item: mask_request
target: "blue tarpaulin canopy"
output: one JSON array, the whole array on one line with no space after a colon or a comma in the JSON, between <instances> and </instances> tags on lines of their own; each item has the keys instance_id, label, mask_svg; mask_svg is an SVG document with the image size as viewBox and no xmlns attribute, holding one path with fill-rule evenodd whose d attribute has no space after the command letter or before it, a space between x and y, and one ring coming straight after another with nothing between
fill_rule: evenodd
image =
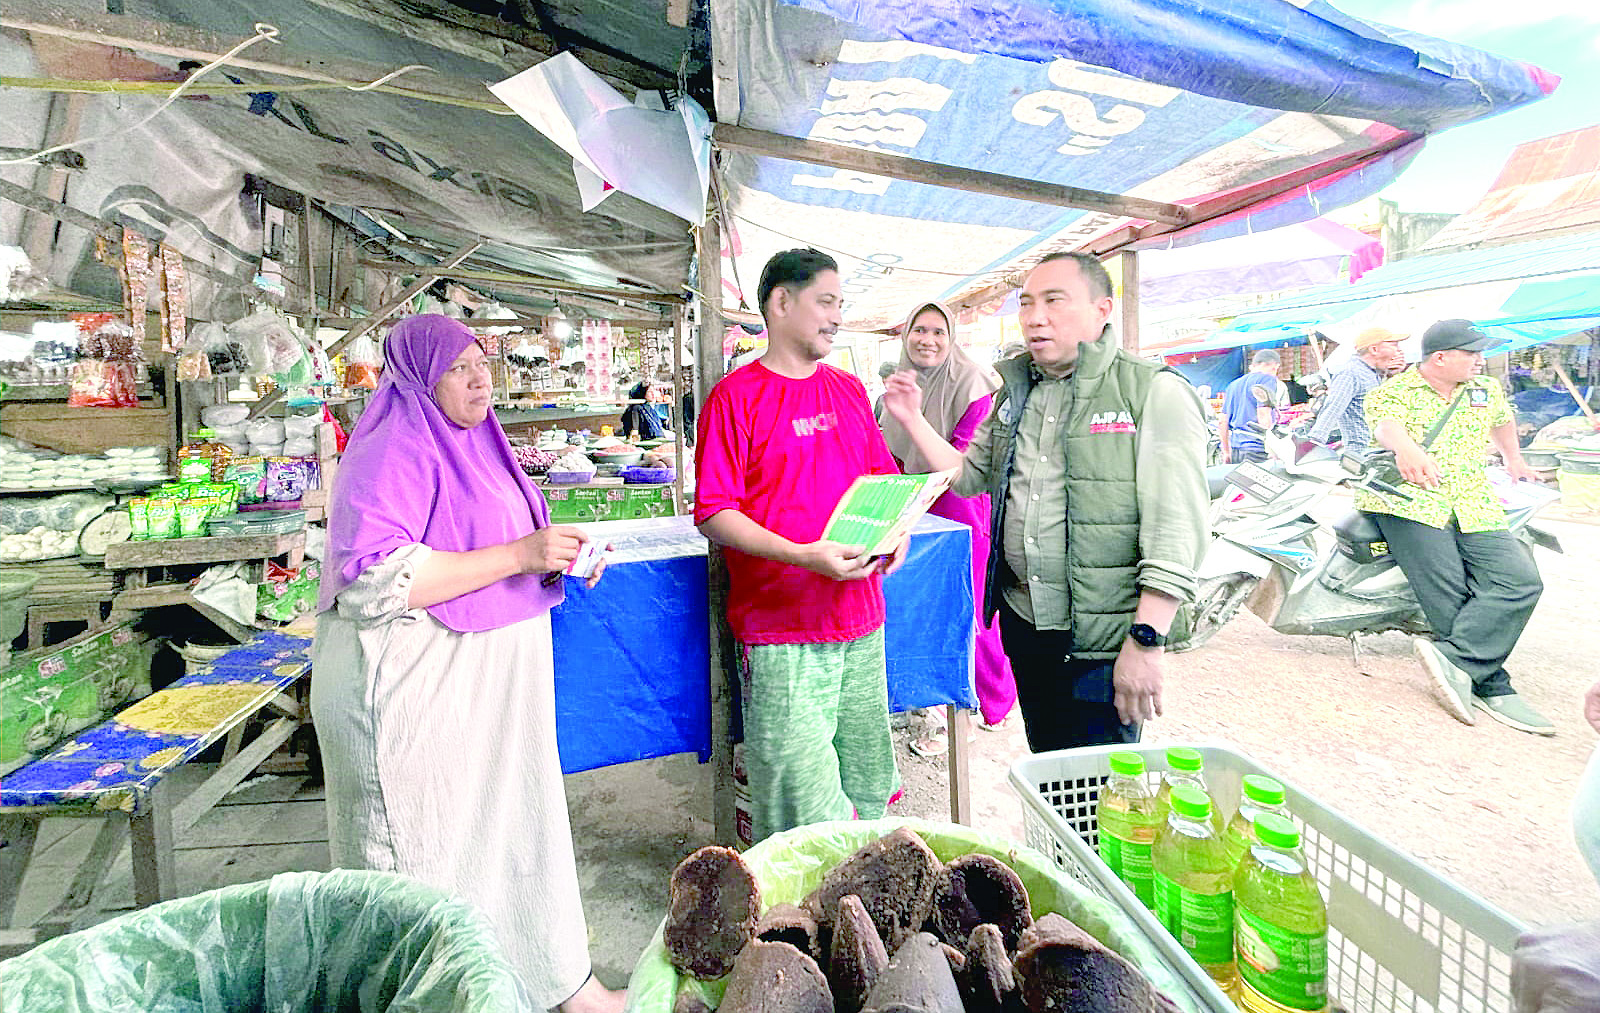
<instances>
[{"instance_id":1,"label":"blue tarpaulin canopy","mask_svg":"<svg viewBox=\"0 0 1600 1013\"><path fill-rule=\"evenodd\" d=\"M1007 294L1019 270L1051 250L1172 246L1254 232L1309 219L1375 192L1399 174L1427 134L1538 99L1556 80L1534 67L1446 42L1360 21L1318 0L1196 0L1182 4L1133 0L718 0L713 5L716 105L721 123L804 140L1182 206L1181 221L1147 220L1112 200L1093 212L909 180L893 165L887 175L730 149L726 162L724 295L753 307L759 268L773 252L798 245L815 245L840 259L850 326L873 328L897 322L913 301L941 295L963 309L985 308Z\"/></svg>"}]
</instances>

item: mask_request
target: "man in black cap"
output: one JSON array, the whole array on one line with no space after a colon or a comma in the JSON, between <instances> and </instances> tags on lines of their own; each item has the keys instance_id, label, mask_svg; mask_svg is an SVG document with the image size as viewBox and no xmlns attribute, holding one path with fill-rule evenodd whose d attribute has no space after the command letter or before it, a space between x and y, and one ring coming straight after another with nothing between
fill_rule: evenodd
<instances>
[{"instance_id":1,"label":"man in black cap","mask_svg":"<svg viewBox=\"0 0 1600 1013\"><path fill-rule=\"evenodd\" d=\"M1543 586L1529 553L1508 530L1504 512L1484 468L1490 443L1500 452L1508 475L1521 481L1535 478L1521 456L1513 415L1498 380L1481 376L1485 353L1500 344L1462 319L1436 321L1423 335L1421 363L1371 390L1366 399L1367 419L1377 443L1393 451L1412 500L1361 492L1355 505L1371 513L1417 597L1434 635L1415 639L1413 648L1451 714L1467 724L1475 723L1474 708L1516 729L1551 736L1555 726L1514 692L1504 665L1534 610ZM1449 415L1426 451L1420 444L1448 411Z\"/></svg>"}]
</instances>

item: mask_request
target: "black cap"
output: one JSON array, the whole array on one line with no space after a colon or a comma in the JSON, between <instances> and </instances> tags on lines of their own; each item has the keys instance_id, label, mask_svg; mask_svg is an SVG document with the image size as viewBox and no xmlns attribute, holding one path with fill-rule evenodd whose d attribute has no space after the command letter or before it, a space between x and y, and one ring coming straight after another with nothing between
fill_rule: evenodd
<instances>
[{"instance_id":1,"label":"black cap","mask_svg":"<svg viewBox=\"0 0 1600 1013\"><path fill-rule=\"evenodd\" d=\"M1506 342L1502 339L1492 338L1475 327L1469 320L1456 318L1437 321L1423 333L1422 352L1424 357L1440 351L1461 350L1472 352L1485 352Z\"/></svg>"}]
</instances>

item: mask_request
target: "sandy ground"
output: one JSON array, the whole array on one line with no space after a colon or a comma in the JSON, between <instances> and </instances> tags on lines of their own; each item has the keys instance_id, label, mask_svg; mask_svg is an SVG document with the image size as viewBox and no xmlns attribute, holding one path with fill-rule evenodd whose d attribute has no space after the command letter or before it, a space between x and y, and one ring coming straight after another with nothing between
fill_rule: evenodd
<instances>
[{"instance_id":1,"label":"sandy ground","mask_svg":"<svg viewBox=\"0 0 1600 1013\"><path fill-rule=\"evenodd\" d=\"M1518 691L1559 726L1555 738L1530 736L1482 718L1471 728L1450 717L1437 702L1403 634L1363 639L1363 671L1356 670L1344 639L1280 636L1251 614L1241 614L1205 648L1171 658L1165 715L1145 728L1147 742L1220 742L1248 754L1356 823L1520 920L1540 924L1600 916L1600 893L1575 847L1569 817L1573 788L1598 739L1581 717L1582 694L1600 675L1600 628L1593 594L1600 588L1600 526L1544 521L1566 547L1566 554L1537 553L1547 591L1508 665ZM973 821L977 826L1021 840L1021 808L1006 780L1007 768L1027 751L1017 716L998 732L975 731L973 742ZM918 758L902 747L900 762L909 792L896 813L948 819L944 761Z\"/></svg>"}]
</instances>

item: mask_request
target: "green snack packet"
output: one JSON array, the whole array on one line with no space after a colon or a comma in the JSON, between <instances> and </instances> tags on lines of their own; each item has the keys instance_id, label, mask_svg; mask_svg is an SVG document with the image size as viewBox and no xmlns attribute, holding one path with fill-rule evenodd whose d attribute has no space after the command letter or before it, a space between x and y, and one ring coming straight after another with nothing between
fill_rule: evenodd
<instances>
[{"instance_id":1,"label":"green snack packet","mask_svg":"<svg viewBox=\"0 0 1600 1013\"><path fill-rule=\"evenodd\" d=\"M127 506L129 515L131 533L130 540L146 540L150 538L147 510L149 503L148 497L136 497L128 500Z\"/></svg>"},{"instance_id":2,"label":"green snack packet","mask_svg":"<svg viewBox=\"0 0 1600 1013\"><path fill-rule=\"evenodd\" d=\"M263 457L235 457L230 461L225 473L226 480L238 486L238 503L249 504L263 502L263 488L266 476L266 463Z\"/></svg>"},{"instance_id":3,"label":"green snack packet","mask_svg":"<svg viewBox=\"0 0 1600 1013\"><path fill-rule=\"evenodd\" d=\"M166 498L150 498L147 503L146 511L147 517L148 539L166 539L179 537L179 526L177 508L178 501Z\"/></svg>"},{"instance_id":4,"label":"green snack packet","mask_svg":"<svg viewBox=\"0 0 1600 1013\"><path fill-rule=\"evenodd\" d=\"M180 538L204 537L206 533L205 521L209 518L215 500L201 499L183 500L176 505L176 510Z\"/></svg>"},{"instance_id":5,"label":"green snack packet","mask_svg":"<svg viewBox=\"0 0 1600 1013\"><path fill-rule=\"evenodd\" d=\"M185 483L198 483L210 481L211 475L211 459L204 457L193 456L183 459L180 463L178 471L180 482Z\"/></svg>"}]
</instances>

